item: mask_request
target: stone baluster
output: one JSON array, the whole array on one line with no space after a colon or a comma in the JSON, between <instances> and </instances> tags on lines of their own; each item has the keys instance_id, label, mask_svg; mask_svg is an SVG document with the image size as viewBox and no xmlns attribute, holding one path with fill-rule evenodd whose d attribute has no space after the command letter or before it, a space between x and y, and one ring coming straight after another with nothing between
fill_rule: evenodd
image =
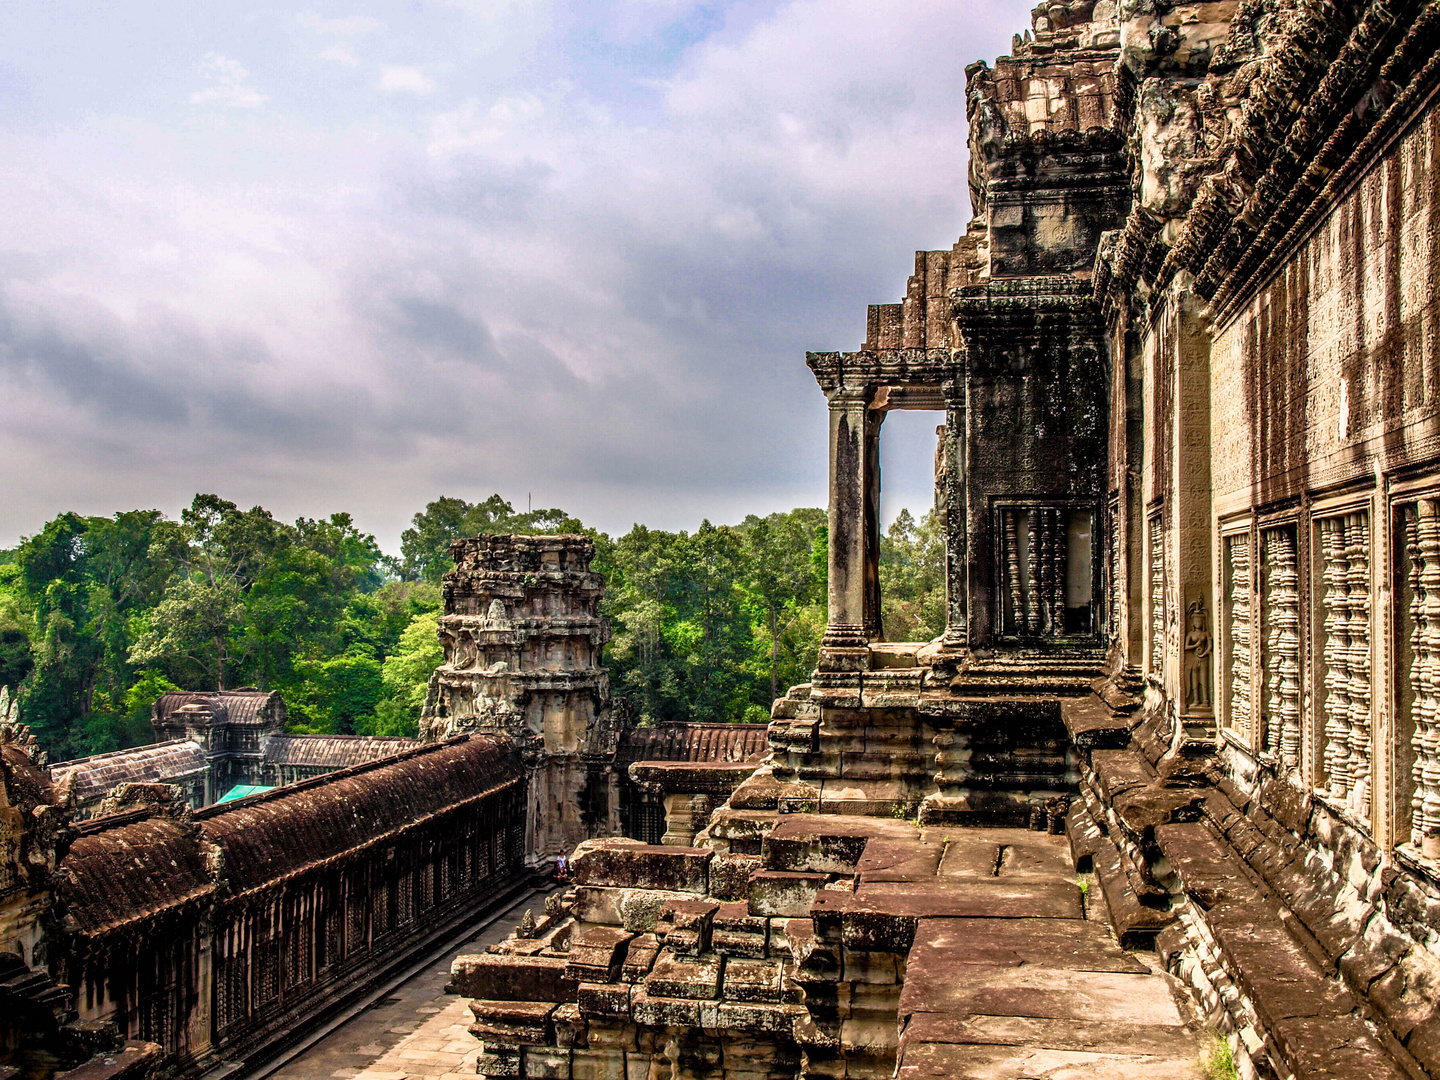
<instances>
[{"instance_id":1,"label":"stone baluster","mask_svg":"<svg viewBox=\"0 0 1440 1080\"><path fill-rule=\"evenodd\" d=\"M1051 561L1050 588L1050 601L1052 632L1054 636L1061 636L1065 633L1064 610L1064 591L1066 572L1066 549L1067 543L1064 516L1058 508L1050 508L1047 512L1049 526Z\"/></svg>"},{"instance_id":2,"label":"stone baluster","mask_svg":"<svg viewBox=\"0 0 1440 1080\"><path fill-rule=\"evenodd\" d=\"M1230 724L1233 729L1253 738L1251 707L1251 578L1250 539L1248 535L1230 537L1227 543L1230 565L1230 617L1231 657Z\"/></svg>"},{"instance_id":3,"label":"stone baluster","mask_svg":"<svg viewBox=\"0 0 1440 1080\"><path fill-rule=\"evenodd\" d=\"M1109 607L1107 622L1111 638L1118 638L1120 631L1120 614L1122 603L1121 572L1121 544L1119 508L1116 504L1110 512L1109 531L1110 549L1108 554L1109 576Z\"/></svg>"},{"instance_id":4,"label":"stone baluster","mask_svg":"<svg viewBox=\"0 0 1440 1080\"><path fill-rule=\"evenodd\" d=\"M1415 732L1413 737L1415 794L1412 806L1412 840L1427 852L1433 845L1429 834L1440 829L1440 732L1436 729L1440 718L1440 680L1436 677L1440 663L1440 513L1434 500L1421 500L1417 503L1413 532L1412 614L1415 622L1413 674Z\"/></svg>"},{"instance_id":5,"label":"stone baluster","mask_svg":"<svg viewBox=\"0 0 1440 1080\"><path fill-rule=\"evenodd\" d=\"M1349 658L1348 643L1344 640L1348 630L1348 616L1345 612L1347 581L1343 519L1331 518L1320 521L1324 591L1323 601L1325 642L1323 651L1324 671L1324 788L1333 798L1344 800L1348 794L1349 676L1346 670Z\"/></svg>"},{"instance_id":6,"label":"stone baluster","mask_svg":"<svg viewBox=\"0 0 1440 1080\"><path fill-rule=\"evenodd\" d=\"M1164 537L1161 521L1157 518L1151 522L1150 553L1150 671L1158 677L1163 677L1164 665L1165 588Z\"/></svg>"},{"instance_id":7,"label":"stone baluster","mask_svg":"<svg viewBox=\"0 0 1440 1080\"><path fill-rule=\"evenodd\" d=\"M1039 510L1031 510L1028 514L1027 584L1026 591L1026 624L1028 633L1032 636L1038 635L1041 628L1041 615L1038 590L1039 578Z\"/></svg>"},{"instance_id":8,"label":"stone baluster","mask_svg":"<svg viewBox=\"0 0 1440 1080\"><path fill-rule=\"evenodd\" d=\"M1297 768L1299 760L1299 630L1298 575L1295 540L1289 528L1277 528L1265 532L1265 564L1267 568L1267 585L1265 607L1269 629L1266 641L1266 664L1271 670L1267 722L1267 751L1277 755L1284 769Z\"/></svg>"},{"instance_id":9,"label":"stone baluster","mask_svg":"<svg viewBox=\"0 0 1440 1080\"><path fill-rule=\"evenodd\" d=\"M1003 511L1004 521L1008 586L1012 615L1010 629L1017 635L1024 632L1024 603L1021 587L1017 526L1018 512L1012 509Z\"/></svg>"},{"instance_id":10,"label":"stone baluster","mask_svg":"<svg viewBox=\"0 0 1440 1080\"><path fill-rule=\"evenodd\" d=\"M1347 667L1349 682L1347 693L1349 708L1348 718L1347 799L1351 809L1368 821L1371 783L1371 702L1370 664L1371 648L1369 572L1370 566L1368 514L1361 512L1349 516L1345 524L1345 560L1347 571L1347 599L1349 656Z\"/></svg>"}]
</instances>

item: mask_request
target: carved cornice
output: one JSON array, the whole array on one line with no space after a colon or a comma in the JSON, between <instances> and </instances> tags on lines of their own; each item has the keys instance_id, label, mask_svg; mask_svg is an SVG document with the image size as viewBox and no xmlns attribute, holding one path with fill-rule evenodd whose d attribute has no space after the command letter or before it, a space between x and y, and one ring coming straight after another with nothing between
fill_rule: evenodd
<instances>
[{"instance_id":1,"label":"carved cornice","mask_svg":"<svg viewBox=\"0 0 1440 1080\"><path fill-rule=\"evenodd\" d=\"M963 373L963 363L951 348L896 349L866 350L848 353L834 352L809 352L805 357L822 390L832 399L842 395L856 395L855 401L867 401L876 389L884 385L931 384L942 383Z\"/></svg>"},{"instance_id":2,"label":"carved cornice","mask_svg":"<svg viewBox=\"0 0 1440 1080\"><path fill-rule=\"evenodd\" d=\"M1433 44L1440 33L1440 4L1430 3L1409 28L1398 48L1387 50L1388 36L1379 36L1374 49L1382 57L1389 56L1372 80L1373 67L1350 80L1349 94L1317 92L1313 106L1292 130L1290 142L1229 228L1224 245L1210 256L1197 276L1196 291L1212 301L1221 317L1234 307L1252 282L1266 280L1317 222L1367 169L1390 139L1400 133L1440 82L1440 57ZM1363 53L1380 33L1367 16L1347 46L1347 52ZM1343 55L1332 72L1338 82L1345 67ZM1240 255L1224 262L1219 255L1242 247ZM1310 162L1301 173L1297 163ZM1258 230L1252 223L1265 222Z\"/></svg>"},{"instance_id":3,"label":"carved cornice","mask_svg":"<svg viewBox=\"0 0 1440 1080\"><path fill-rule=\"evenodd\" d=\"M997 279L952 290L953 314L967 342L1000 334L1010 337L1048 335L1064 327L1093 333L1100 328L1099 312L1089 280L1084 278L1054 276L1038 278Z\"/></svg>"}]
</instances>

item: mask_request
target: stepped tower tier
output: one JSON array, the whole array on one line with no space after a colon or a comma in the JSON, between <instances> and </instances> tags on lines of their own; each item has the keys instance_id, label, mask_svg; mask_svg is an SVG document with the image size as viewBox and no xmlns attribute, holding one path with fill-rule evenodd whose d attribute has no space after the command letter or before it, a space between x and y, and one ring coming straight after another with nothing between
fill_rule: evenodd
<instances>
[{"instance_id":1,"label":"stepped tower tier","mask_svg":"<svg viewBox=\"0 0 1440 1080\"><path fill-rule=\"evenodd\" d=\"M498 732L511 737L525 765L529 784L527 854L536 866L564 853L586 837L618 832L613 761L619 721L612 704L601 652L611 633L599 610L605 579L589 569L595 550L592 540L580 535L538 536L488 535L454 541L450 547L456 568L445 576L439 630L445 660L433 675L422 727L422 738L433 741L466 732Z\"/></svg>"}]
</instances>

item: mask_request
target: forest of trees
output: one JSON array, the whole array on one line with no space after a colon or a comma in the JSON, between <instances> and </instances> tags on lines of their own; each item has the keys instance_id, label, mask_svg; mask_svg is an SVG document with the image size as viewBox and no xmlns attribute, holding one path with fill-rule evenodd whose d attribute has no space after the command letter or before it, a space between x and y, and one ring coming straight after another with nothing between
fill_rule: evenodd
<instances>
[{"instance_id":1,"label":"forest of trees","mask_svg":"<svg viewBox=\"0 0 1440 1080\"><path fill-rule=\"evenodd\" d=\"M389 556L345 514L285 523L258 506L247 510L213 495L198 495L177 522L152 509L97 518L64 512L0 557L0 683L18 693L22 715L55 761L151 742L150 705L165 690L256 686L283 692L293 731L413 735L430 674L442 656L435 632L450 539L487 532L585 532L598 546L594 567L608 579L604 610L614 630L606 655L614 693L625 696L643 725L669 720L762 722L774 696L809 678L825 623L826 517L818 508L748 517L737 526L702 524L693 534L636 527L614 539L556 508L517 513L499 494L477 503L444 496L428 504L402 535L400 557ZM928 640L943 629L943 544L931 514L918 521L902 510L881 542L886 635L893 640Z\"/></svg>"}]
</instances>

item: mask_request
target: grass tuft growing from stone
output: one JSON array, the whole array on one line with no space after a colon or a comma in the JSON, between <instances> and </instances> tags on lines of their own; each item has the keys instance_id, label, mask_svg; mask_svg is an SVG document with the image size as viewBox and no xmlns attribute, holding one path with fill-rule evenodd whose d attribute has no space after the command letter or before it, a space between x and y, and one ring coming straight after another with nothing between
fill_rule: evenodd
<instances>
[{"instance_id":1,"label":"grass tuft growing from stone","mask_svg":"<svg viewBox=\"0 0 1440 1080\"><path fill-rule=\"evenodd\" d=\"M1204 1080L1239 1080L1231 1049L1227 1041L1218 1032L1210 1031L1206 1045L1202 1051L1200 1063Z\"/></svg>"}]
</instances>

